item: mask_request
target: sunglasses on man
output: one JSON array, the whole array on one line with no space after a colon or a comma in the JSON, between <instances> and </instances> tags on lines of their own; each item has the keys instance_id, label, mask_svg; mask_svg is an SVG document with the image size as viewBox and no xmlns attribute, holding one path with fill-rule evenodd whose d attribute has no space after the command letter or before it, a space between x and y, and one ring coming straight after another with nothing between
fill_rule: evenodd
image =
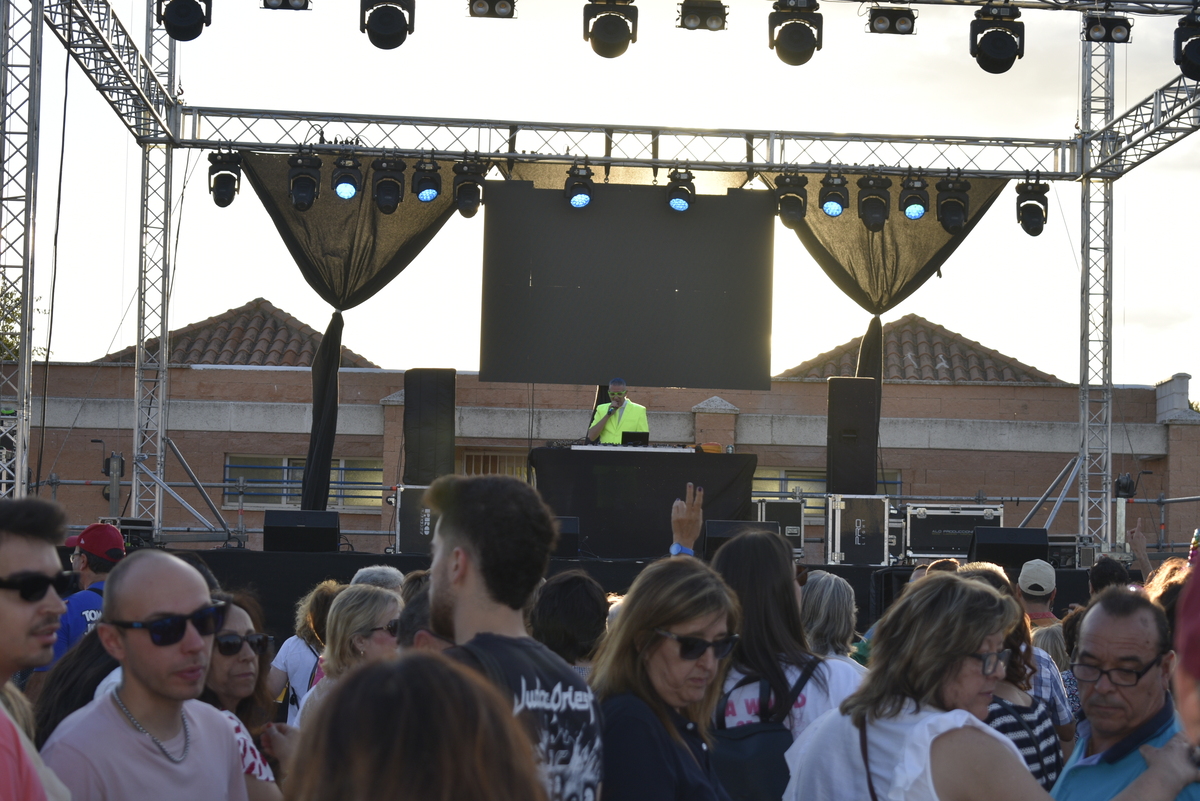
<instances>
[{"instance_id":1,"label":"sunglasses on man","mask_svg":"<svg viewBox=\"0 0 1200 801\"><path fill-rule=\"evenodd\" d=\"M30 602L38 602L44 598L49 588L53 587L60 598L67 594L77 573L70 571L64 571L53 575L48 575L34 572L24 573L19 573L7 579L0 579L0 589L15 590L23 601Z\"/></svg>"},{"instance_id":2,"label":"sunglasses on man","mask_svg":"<svg viewBox=\"0 0 1200 801\"><path fill-rule=\"evenodd\" d=\"M189 621L201 636L214 635L225 622L226 606L224 602L218 602L187 615L170 615L150 621L115 621L109 620L101 621L118 628L147 631L153 644L157 646L167 646L176 644L183 639Z\"/></svg>"}]
</instances>

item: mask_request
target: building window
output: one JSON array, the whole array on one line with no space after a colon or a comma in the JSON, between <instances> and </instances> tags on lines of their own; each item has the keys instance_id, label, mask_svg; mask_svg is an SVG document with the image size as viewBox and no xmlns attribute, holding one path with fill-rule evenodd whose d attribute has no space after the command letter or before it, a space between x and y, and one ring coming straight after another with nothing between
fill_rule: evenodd
<instances>
[{"instance_id":1,"label":"building window","mask_svg":"<svg viewBox=\"0 0 1200 801\"><path fill-rule=\"evenodd\" d=\"M792 497L795 492L824 494L827 490L825 470L798 470L783 468L762 467L756 470L753 483L753 492L756 497L769 499L784 499ZM893 496L902 494L901 470L884 470L879 472L876 494ZM826 504L823 498L805 498L805 515L824 516Z\"/></svg>"},{"instance_id":2,"label":"building window","mask_svg":"<svg viewBox=\"0 0 1200 801\"><path fill-rule=\"evenodd\" d=\"M247 455L227 455L224 482L234 485L244 477L246 485L244 505L252 507L300 506L305 457L290 457ZM381 459L335 459L331 463L328 509L338 511L369 511L381 508L383 468ZM226 487L223 496L224 505L237 506L239 494L236 487Z\"/></svg>"},{"instance_id":3,"label":"building window","mask_svg":"<svg viewBox=\"0 0 1200 801\"><path fill-rule=\"evenodd\" d=\"M517 450L467 450L462 454L462 473L467 476L486 475L505 475L525 481L527 477L528 451L523 449Z\"/></svg>"}]
</instances>

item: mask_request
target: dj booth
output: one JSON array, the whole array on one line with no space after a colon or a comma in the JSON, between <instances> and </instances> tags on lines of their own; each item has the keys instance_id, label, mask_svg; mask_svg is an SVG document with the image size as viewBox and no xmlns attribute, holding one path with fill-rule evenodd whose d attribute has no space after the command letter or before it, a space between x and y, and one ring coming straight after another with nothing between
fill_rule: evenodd
<instances>
[{"instance_id":1,"label":"dj booth","mask_svg":"<svg viewBox=\"0 0 1200 801\"><path fill-rule=\"evenodd\" d=\"M673 501L684 497L688 481L704 489L704 513L707 520L756 520L751 494L757 456L750 454L704 453L681 447L576 446L569 448L537 448L529 456L536 475L538 491L558 517L578 520L578 556L608 559L656 557L666 554L672 542L670 518Z\"/></svg>"}]
</instances>

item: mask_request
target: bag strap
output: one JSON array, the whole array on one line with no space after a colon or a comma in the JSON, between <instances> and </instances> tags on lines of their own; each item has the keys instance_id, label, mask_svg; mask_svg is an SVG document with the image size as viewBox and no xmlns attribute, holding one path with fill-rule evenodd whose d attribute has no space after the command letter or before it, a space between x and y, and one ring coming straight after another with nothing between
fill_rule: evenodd
<instances>
[{"instance_id":1,"label":"bag strap","mask_svg":"<svg viewBox=\"0 0 1200 801\"><path fill-rule=\"evenodd\" d=\"M103 589L93 586L87 588L87 590L96 594L103 598Z\"/></svg>"},{"instance_id":2,"label":"bag strap","mask_svg":"<svg viewBox=\"0 0 1200 801\"><path fill-rule=\"evenodd\" d=\"M1043 781L1048 775L1045 759L1042 752L1040 745L1034 733L1020 712L1008 701L998 696L993 696L996 701L1006 712L1014 717L1024 730L1028 736L1038 758L1042 769L1042 773Z\"/></svg>"},{"instance_id":3,"label":"bag strap","mask_svg":"<svg viewBox=\"0 0 1200 801\"><path fill-rule=\"evenodd\" d=\"M859 727L859 733L860 749L864 764L871 801L879 801L873 785L873 780L869 765L866 727L865 720L863 725Z\"/></svg>"},{"instance_id":4,"label":"bag strap","mask_svg":"<svg viewBox=\"0 0 1200 801\"><path fill-rule=\"evenodd\" d=\"M771 722L782 722L791 711L807 683L821 663L820 659L813 657L805 667L795 684L791 688L786 703L778 706L771 711L770 718ZM764 703L760 708L760 719L762 718L763 710L767 708Z\"/></svg>"},{"instance_id":5,"label":"bag strap","mask_svg":"<svg viewBox=\"0 0 1200 801\"><path fill-rule=\"evenodd\" d=\"M717 706L714 712L715 724L718 730L726 730L725 711L732 693L736 690L744 686L761 681L756 674L749 674L744 676L732 687L719 698Z\"/></svg>"}]
</instances>

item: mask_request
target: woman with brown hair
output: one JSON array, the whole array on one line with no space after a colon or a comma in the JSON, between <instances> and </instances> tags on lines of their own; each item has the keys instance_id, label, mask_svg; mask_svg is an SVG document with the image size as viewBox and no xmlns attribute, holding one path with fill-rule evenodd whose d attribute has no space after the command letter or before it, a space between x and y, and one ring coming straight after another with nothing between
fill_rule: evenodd
<instances>
[{"instance_id":1,"label":"woman with brown hair","mask_svg":"<svg viewBox=\"0 0 1200 801\"><path fill-rule=\"evenodd\" d=\"M297 603L295 617L295 634L284 642L272 662L267 684L271 698L277 698L289 686L287 724L298 725L300 703L316 682L318 659L324 650L326 622L329 610L335 598L347 586L333 580L327 580L319 583Z\"/></svg>"},{"instance_id":2,"label":"woman with brown hair","mask_svg":"<svg viewBox=\"0 0 1200 801\"><path fill-rule=\"evenodd\" d=\"M1033 780L1013 742L984 724L994 688L1008 666L1004 640L1023 613L1017 603L986 584L948 573L936 573L910 585L880 619L873 642L872 667L859 690L842 703L839 714L829 713L810 726L787 753L792 776L783 800L861 801L880 798L895 801L1045 801L1051 797ZM1188 749L1182 738L1161 749L1141 749L1151 767L1113 801L1166 801L1200 776L1188 758Z\"/></svg>"},{"instance_id":3,"label":"woman with brown hair","mask_svg":"<svg viewBox=\"0 0 1200 801\"><path fill-rule=\"evenodd\" d=\"M512 715L512 704L481 676L437 654L412 650L397 660L364 666L340 682L303 730L287 792L288 801L380 801L384 799L419 799L423 801L456 801L460 799L487 799L491 801L545 801L546 795L538 776L531 741Z\"/></svg>"},{"instance_id":4,"label":"woman with brown hair","mask_svg":"<svg viewBox=\"0 0 1200 801\"><path fill-rule=\"evenodd\" d=\"M643 569L623 599L622 610L601 645L590 682L601 703L604 717L604 761L603 784L605 797L629 801L678 799L690 801L729 801L711 762L711 721L722 687L723 663L736 646L740 612L736 596L715 571L692 557L663 559Z\"/></svg>"}]
</instances>

